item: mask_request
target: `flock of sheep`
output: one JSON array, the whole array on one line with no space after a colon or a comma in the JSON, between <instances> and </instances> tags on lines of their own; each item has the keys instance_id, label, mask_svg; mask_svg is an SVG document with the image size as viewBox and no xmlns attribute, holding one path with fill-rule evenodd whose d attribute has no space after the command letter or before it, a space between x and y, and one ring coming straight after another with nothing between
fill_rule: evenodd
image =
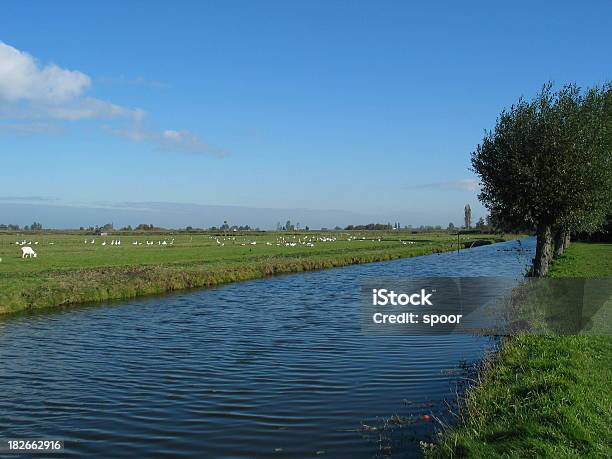
<instances>
[{"instance_id":1,"label":"flock of sheep","mask_svg":"<svg viewBox=\"0 0 612 459\"><path fill-rule=\"evenodd\" d=\"M328 243L335 242L339 240L354 241L363 241L370 240L374 242L382 242L381 238L373 239L366 239L365 237L349 236L345 239L340 239L335 236L331 237L315 235L308 235L292 236L278 235L275 242L265 241L267 242L253 240L251 241L237 242L235 236L209 236L210 239L214 239L216 243L219 247L224 247L227 241L233 245L239 244L240 246L255 245L259 244L268 246L291 247L301 246L308 247L315 247L315 243ZM37 258L37 253L33 250L32 245L38 245L39 241L31 242L33 241L21 240L14 243L21 246L22 258ZM137 246L173 246L176 239L172 238L168 240L157 240L133 241L130 245ZM109 241L104 240L99 244L102 246L110 245L113 246L121 246L122 242L120 239L113 239ZM95 245L97 240L94 238L84 240L84 244ZM401 239L398 241L404 245L415 244L415 241L402 241ZM48 245L54 245L54 242L49 242ZM194 241L192 236L191 241Z\"/></svg>"},{"instance_id":2,"label":"flock of sheep","mask_svg":"<svg viewBox=\"0 0 612 459\"><path fill-rule=\"evenodd\" d=\"M144 243L147 246L152 246L156 244L161 246L174 245L174 237L169 242L165 240L152 241L146 240ZM110 241L110 246L121 246L121 239L114 239ZM95 245L95 239L91 239L91 241L85 239L84 243L87 244ZM134 241L132 243L133 246L142 246L144 242ZM102 246L106 246L108 243L105 239L101 244Z\"/></svg>"},{"instance_id":3,"label":"flock of sheep","mask_svg":"<svg viewBox=\"0 0 612 459\"><path fill-rule=\"evenodd\" d=\"M315 236L301 235L303 236L287 236L279 235L275 243L269 241L265 241L265 245L270 246L274 245L278 246L293 247L299 246L314 247L315 243L322 242L335 242L339 240L337 237ZM221 247L225 246L225 242L232 242L232 244L236 244L236 237L222 237L221 239L217 236L209 236L210 239L214 239L217 245ZM355 236L349 236L345 241L366 241L365 237L359 238ZM240 246L253 245L257 245L258 241L239 242ZM400 241L404 245L416 244L414 241ZM374 242L380 242L382 241L380 237L376 239L368 239ZM261 240L259 244L263 244Z\"/></svg>"}]
</instances>

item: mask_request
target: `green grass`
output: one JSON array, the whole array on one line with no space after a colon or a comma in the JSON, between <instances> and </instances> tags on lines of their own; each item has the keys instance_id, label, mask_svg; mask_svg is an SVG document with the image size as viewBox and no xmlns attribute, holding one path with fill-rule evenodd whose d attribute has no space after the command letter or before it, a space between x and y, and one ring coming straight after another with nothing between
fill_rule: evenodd
<instances>
[{"instance_id":1,"label":"green grass","mask_svg":"<svg viewBox=\"0 0 612 459\"><path fill-rule=\"evenodd\" d=\"M608 243L573 243L567 252L563 254L560 258L552 267L550 277L580 277L591 278L608 277L612 276L612 244Z\"/></svg>"},{"instance_id":2,"label":"green grass","mask_svg":"<svg viewBox=\"0 0 612 459\"><path fill-rule=\"evenodd\" d=\"M481 375L481 383L468 390L460 415L458 425L445 432L440 443L426 451L430 457L548 457L553 458L576 457L612 457L612 336L544 336L520 334L505 341L497 355L486 363ZM551 272L552 277L612 277L612 244L594 244L574 243L554 265Z\"/></svg>"},{"instance_id":3,"label":"green grass","mask_svg":"<svg viewBox=\"0 0 612 459\"><path fill-rule=\"evenodd\" d=\"M272 275L422 255L456 249L456 238L445 233L428 233L357 231L356 232L262 233L222 235L200 234L111 235L106 237L53 233L31 234L1 234L0 240L0 314L23 310L94 301L129 298L189 288L202 287ZM469 246L479 240L495 242L505 239L497 235L462 235L460 244ZM24 240L32 243L32 247L38 254L37 258L21 259L21 247L14 243ZM121 239L121 246L110 246L112 239ZM174 238L173 245L157 245L162 241L170 242ZM153 246L145 245L146 240L156 242ZM96 244L84 243L94 239Z\"/></svg>"}]
</instances>

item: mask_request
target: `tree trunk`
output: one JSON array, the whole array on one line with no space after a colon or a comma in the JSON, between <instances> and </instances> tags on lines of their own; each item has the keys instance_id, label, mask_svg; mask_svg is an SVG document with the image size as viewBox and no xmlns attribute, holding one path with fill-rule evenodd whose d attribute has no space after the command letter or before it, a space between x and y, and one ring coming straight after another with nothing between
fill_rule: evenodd
<instances>
[{"instance_id":1,"label":"tree trunk","mask_svg":"<svg viewBox=\"0 0 612 459\"><path fill-rule=\"evenodd\" d=\"M562 228L557 228L554 232L554 243L553 258L557 258L562 255L565 248L565 244L566 230Z\"/></svg>"},{"instance_id":2,"label":"tree trunk","mask_svg":"<svg viewBox=\"0 0 612 459\"><path fill-rule=\"evenodd\" d=\"M568 230L566 230L564 236L564 242L563 247L565 251L570 245L571 232Z\"/></svg>"},{"instance_id":3,"label":"tree trunk","mask_svg":"<svg viewBox=\"0 0 612 459\"><path fill-rule=\"evenodd\" d=\"M545 277L548 273L550 261L552 257L553 241L551 229L550 225L540 224L537 228L537 236L536 255L534 261L533 271L532 275L535 277Z\"/></svg>"}]
</instances>

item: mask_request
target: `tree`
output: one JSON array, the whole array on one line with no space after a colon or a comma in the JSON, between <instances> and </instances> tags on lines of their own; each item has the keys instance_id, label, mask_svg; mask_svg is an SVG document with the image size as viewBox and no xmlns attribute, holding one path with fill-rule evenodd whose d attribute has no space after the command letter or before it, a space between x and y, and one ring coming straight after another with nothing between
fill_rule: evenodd
<instances>
[{"instance_id":1,"label":"tree","mask_svg":"<svg viewBox=\"0 0 612 459\"><path fill-rule=\"evenodd\" d=\"M391 224L371 223L370 224L364 225L349 225L345 227L345 230L391 230L392 228Z\"/></svg>"},{"instance_id":2,"label":"tree","mask_svg":"<svg viewBox=\"0 0 612 459\"><path fill-rule=\"evenodd\" d=\"M448 225L447 230L449 231L453 231L455 228L454 224L451 221Z\"/></svg>"},{"instance_id":3,"label":"tree","mask_svg":"<svg viewBox=\"0 0 612 459\"><path fill-rule=\"evenodd\" d=\"M464 226L467 230L468 229L471 227L471 209L468 203L465 207L464 210Z\"/></svg>"},{"instance_id":4,"label":"tree","mask_svg":"<svg viewBox=\"0 0 612 459\"><path fill-rule=\"evenodd\" d=\"M536 230L537 244L532 275L540 277L546 275L554 253L560 254L569 242L569 232L574 231L596 231L604 222L612 201L612 89L610 83L583 92L575 85L567 85L554 93L549 82L531 102L521 99L498 117L494 130L486 133L482 142L472 154L472 168L480 176L481 188L479 198L491 212L492 219L502 227L530 227Z\"/></svg>"},{"instance_id":5,"label":"tree","mask_svg":"<svg viewBox=\"0 0 612 459\"><path fill-rule=\"evenodd\" d=\"M475 226L477 227L475 228L481 228L485 226L485 222L483 217L480 217Z\"/></svg>"}]
</instances>

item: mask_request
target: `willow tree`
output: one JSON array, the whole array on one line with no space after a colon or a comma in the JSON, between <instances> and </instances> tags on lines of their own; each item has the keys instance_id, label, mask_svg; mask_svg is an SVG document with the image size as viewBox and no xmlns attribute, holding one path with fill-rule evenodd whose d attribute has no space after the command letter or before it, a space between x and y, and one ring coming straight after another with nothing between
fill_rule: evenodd
<instances>
[{"instance_id":1,"label":"willow tree","mask_svg":"<svg viewBox=\"0 0 612 459\"><path fill-rule=\"evenodd\" d=\"M552 91L552 84L547 84L532 101L521 99L508 110L504 110L498 118L494 129L486 133L482 142L472 154L472 167L481 178L481 192L479 197L492 214L507 227L533 227L538 235L533 271L534 276L546 276L556 243L557 254L561 253L568 242L568 236L571 231L596 231L604 222L612 201L612 89L610 84L592 88L583 93L576 85L567 85L557 92Z\"/></svg>"}]
</instances>

